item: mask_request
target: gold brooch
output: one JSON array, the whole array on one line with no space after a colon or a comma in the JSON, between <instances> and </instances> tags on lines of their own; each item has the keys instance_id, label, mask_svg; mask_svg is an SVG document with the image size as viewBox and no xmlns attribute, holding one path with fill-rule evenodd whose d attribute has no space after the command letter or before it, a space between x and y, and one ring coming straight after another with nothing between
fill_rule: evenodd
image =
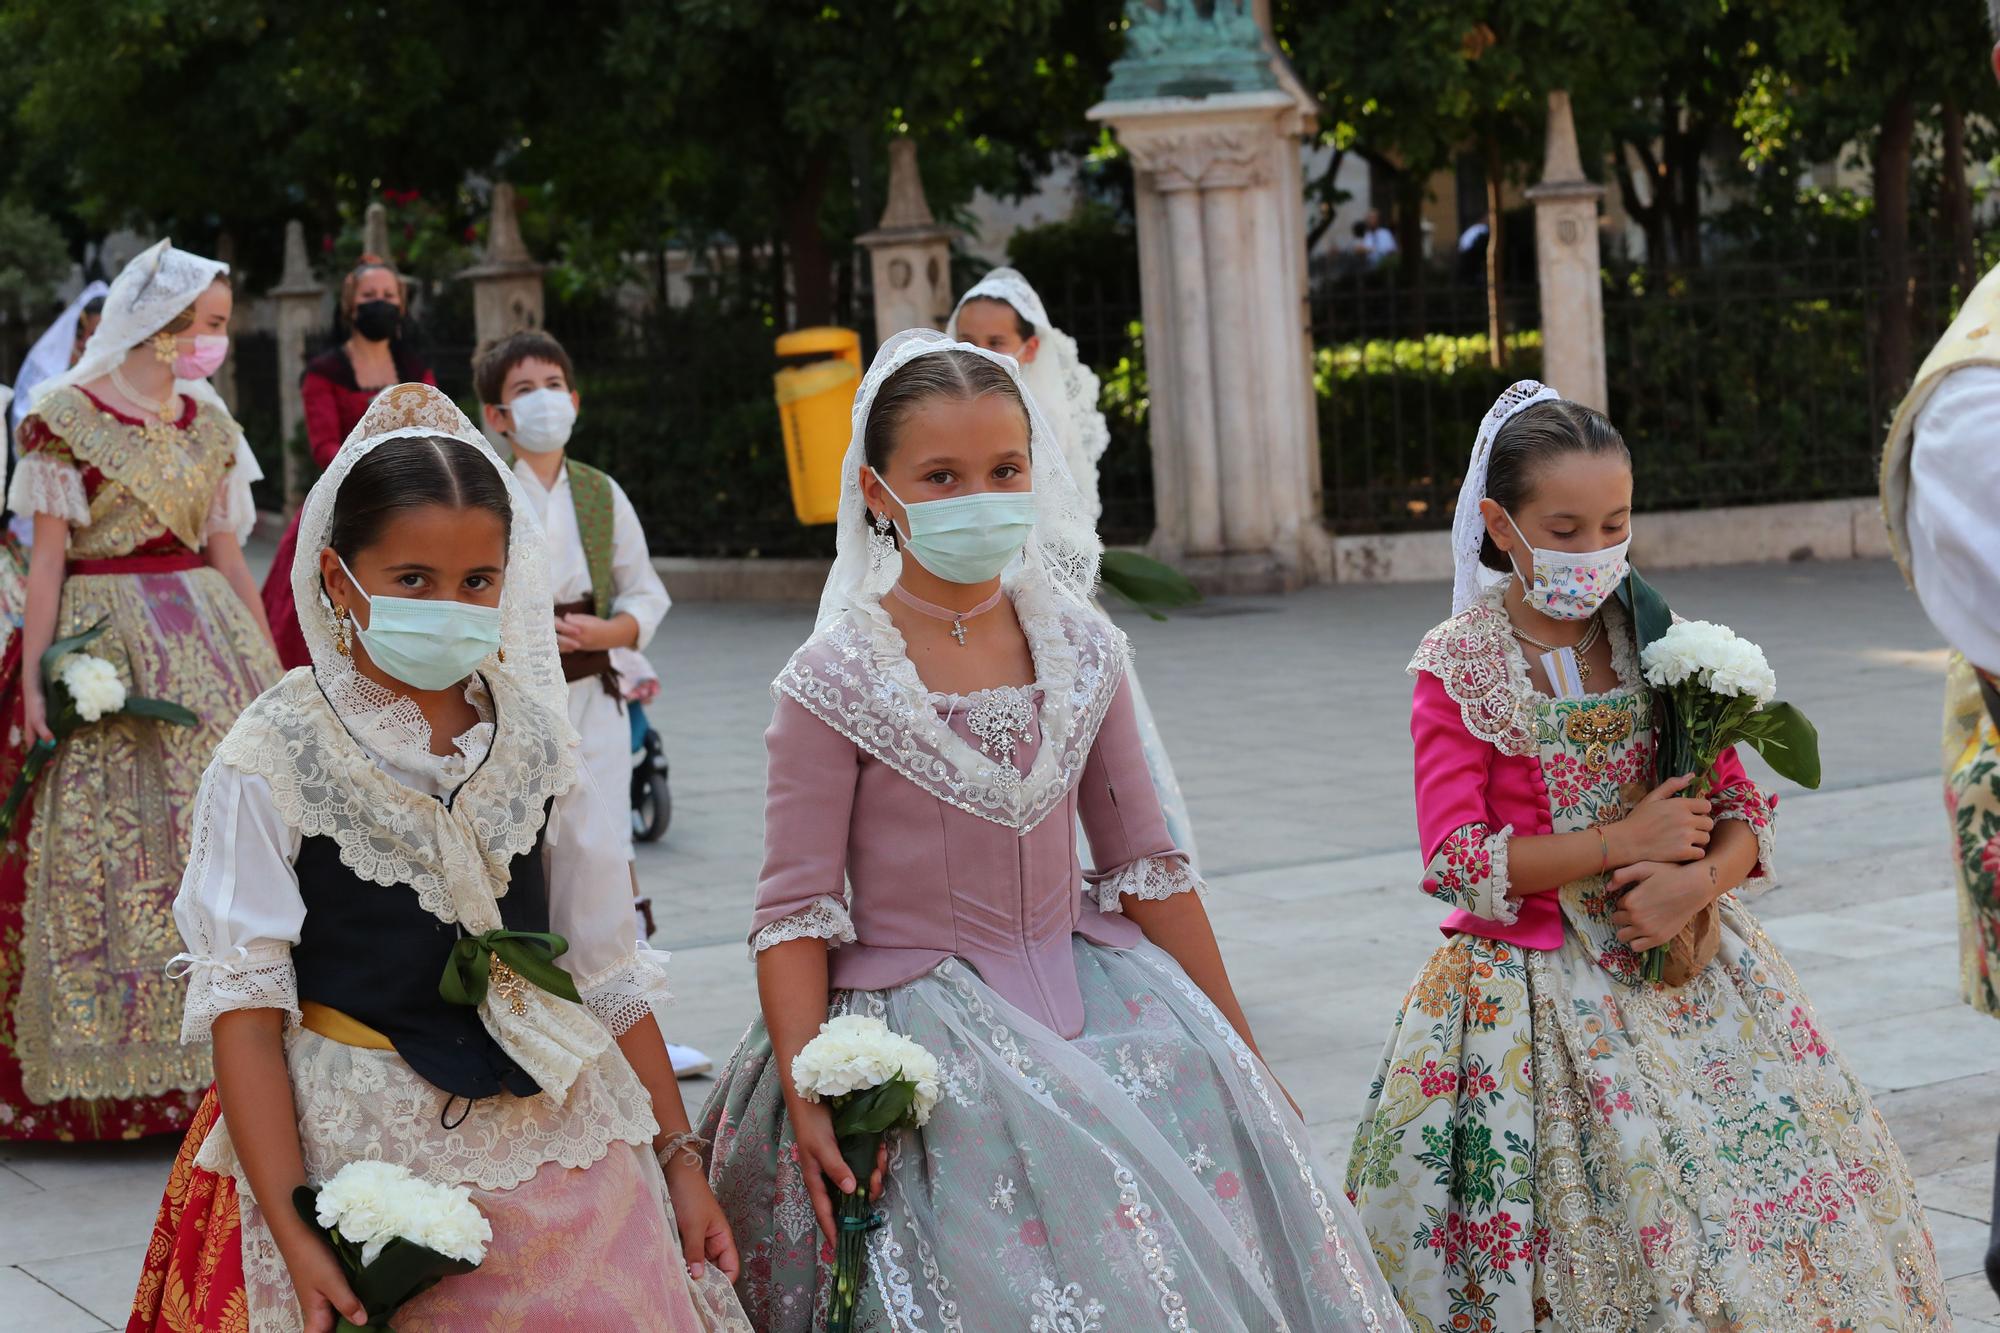
<instances>
[{"instance_id":1,"label":"gold brooch","mask_svg":"<svg viewBox=\"0 0 2000 1333\"><path fill-rule=\"evenodd\" d=\"M1570 741L1585 746L1584 763L1589 770L1598 771L1606 768L1609 746L1628 739L1633 730L1633 719L1629 712L1611 705L1601 703L1571 713L1565 723L1565 734Z\"/></svg>"},{"instance_id":2,"label":"gold brooch","mask_svg":"<svg viewBox=\"0 0 2000 1333\"><path fill-rule=\"evenodd\" d=\"M495 954L491 956L489 976L493 990L507 1005L513 1016L522 1018L527 1012L526 997L527 983Z\"/></svg>"}]
</instances>

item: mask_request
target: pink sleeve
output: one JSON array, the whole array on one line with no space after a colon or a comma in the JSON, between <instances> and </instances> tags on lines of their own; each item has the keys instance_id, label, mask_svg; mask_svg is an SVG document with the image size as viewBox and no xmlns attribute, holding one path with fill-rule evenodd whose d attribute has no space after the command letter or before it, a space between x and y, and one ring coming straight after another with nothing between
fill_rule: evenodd
<instances>
[{"instance_id":1,"label":"pink sleeve","mask_svg":"<svg viewBox=\"0 0 2000 1333\"><path fill-rule=\"evenodd\" d=\"M1761 790L1749 776L1735 747L1723 751L1716 761L1711 792L1712 814L1716 820L1740 819L1751 827L1757 838L1759 854L1758 862L1742 887L1755 892L1769 885L1773 873L1776 797Z\"/></svg>"},{"instance_id":2,"label":"pink sleeve","mask_svg":"<svg viewBox=\"0 0 2000 1333\"><path fill-rule=\"evenodd\" d=\"M1519 904L1507 898L1507 851L1512 828L1492 829L1485 794L1497 748L1467 732L1458 707L1436 675L1417 673L1411 715L1418 829L1425 866L1421 885L1425 893L1480 917L1510 923L1518 919Z\"/></svg>"},{"instance_id":3,"label":"pink sleeve","mask_svg":"<svg viewBox=\"0 0 2000 1333\"><path fill-rule=\"evenodd\" d=\"M1129 679L1121 681L1099 730L1078 786L1078 813L1090 846L1093 867L1086 875L1102 911L1117 912L1120 895L1129 894L1142 899L1161 899L1200 887L1200 882L1171 838L1140 739Z\"/></svg>"},{"instance_id":4,"label":"pink sleeve","mask_svg":"<svg viewBox=\"0 0 2000 1333\"><path fill-rule=\"evenodd\" d=\"M834 941L854 938L845 907L846 852L861 758L854 744L789 697L780 697L765 737L768 757L764 863L760 877L751 934L757 948L810 935Z\"/></svg>"}]
</instances>

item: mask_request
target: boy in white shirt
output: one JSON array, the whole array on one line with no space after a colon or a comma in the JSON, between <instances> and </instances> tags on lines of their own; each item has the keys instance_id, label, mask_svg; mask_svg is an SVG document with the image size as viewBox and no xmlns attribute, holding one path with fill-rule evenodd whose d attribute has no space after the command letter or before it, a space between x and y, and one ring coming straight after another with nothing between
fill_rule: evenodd
<instances>
[{"instance_id":1,"label":"boy in white shirt","mask_svg":"<svg viewBox=\"0 0 2000 1333\"><path fill-rule=\"evenodd\" d=\"M601 470L567 458L566 449L581 404L570 359L558 340L544 332L529 329L500 341L476 359L475 384L488 430L506 440L515 453L514 469L548 539L556 634L569 687L569 717L579 736L585 766L600 798L618 806L610 825L622 831L624 858L631 863L631 732L612 655L622 650L643 651L672 602L653 565L637 514L619 484ZM676 1073L703 1072L708 1060L688 1048L674 1047ZM632 886L643 933L651 902L637 898L636 873Z\"/></svg>"}]
</instances>

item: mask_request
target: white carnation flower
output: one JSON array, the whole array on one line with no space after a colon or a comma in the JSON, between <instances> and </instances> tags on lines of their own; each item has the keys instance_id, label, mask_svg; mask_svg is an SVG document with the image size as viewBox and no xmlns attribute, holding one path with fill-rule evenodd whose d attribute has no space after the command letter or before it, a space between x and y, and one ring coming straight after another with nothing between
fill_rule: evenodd
<instances>
[{"instance_id":1,"label":"white carnation flower","mask_svg":"<svg viewBox=\"0 0 2000 1333\"><path fill-rule=\"evenodd\" d=\"M1674 623L1662 637L1642 650L1641 663L1647 682L1659 687L1672 687L1692 678L1719 695L1752 697L1761 705L1775 697L1776 679L1760 647L1738 636L1726 626L1700 621L1683 621Z\"/></svg>"},{"instance_id":2,"label":"white carnation flower","mask_svg":"<svg viewBox=\"0 0 2000 1333\"><path fill-rule=\"evenodd\" d=\"M404 1167L377 1161L357 1161L344 1166L320 1189L314 1209L320 1225L361 1246L361 1264L371 1265L390 1241L401 1238L451 1258L474 1264L481 1262L491 1238L491 1226L463 1186L445 1186L419 1179Z\"/></svg>"},{"instance_id":3,"label":"white carnation flower","mask_svg":"<svg viewBox=\"0 0 2000 1333\"><path fill-rule=\"evenodd\" d=\"M828 1020L792 1062L793 1081L801 1095L811 1102L861 1091L901 1078L915 1085L913 1115L918 1126L926 1123L941 1094L941 1074L936 1059L923 1046L889 1029L880 1019L855 1015L843 1015Z\"/></svg>"},{"instance_id":4,"label":"white carnation flower","mask_svg":"<svg viewBox=\"0 0 2000 1333\"><path fill-rule=\"evenodd\" d=\"M120 711L125 704L126 692L114 666L104 659L85 653L70 653L57 664L57 675L71 696L83 721L94 722L104 715Z\"/></svg>"}]
</instances>

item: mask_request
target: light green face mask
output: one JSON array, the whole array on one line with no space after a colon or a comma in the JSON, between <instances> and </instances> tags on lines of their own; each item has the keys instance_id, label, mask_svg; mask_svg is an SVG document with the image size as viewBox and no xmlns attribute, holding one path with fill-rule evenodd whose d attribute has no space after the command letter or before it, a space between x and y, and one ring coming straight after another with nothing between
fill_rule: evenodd
<instances>
[{"instance_id":1,"label":"light green face mask","mask_svg":"<svg viewBox=\"0 0 2000 1333\"><path fill-rule=\"evenodd\" d=\"M991 491L912 504L901 501L877 473L885 492L905 508L909 530L898 529L906 551L926 570L947 582L971 585L996 579L1022 550L1036 522L1034 492Z\"/></svg>"},{"instance_id":2,"label":"light green face mask","mask_svg":"<svg viewBox=\"0 0 2000 1333\"><path fill-rule=\"evenodd\" d=\"M341 559L340 567L369 606L369 624L355 631L371 662L397 679L419 690L443 690L468 677L501 643L500 609L445 599L418 599L368 594Z\"/></svg>"}]
</instances>

